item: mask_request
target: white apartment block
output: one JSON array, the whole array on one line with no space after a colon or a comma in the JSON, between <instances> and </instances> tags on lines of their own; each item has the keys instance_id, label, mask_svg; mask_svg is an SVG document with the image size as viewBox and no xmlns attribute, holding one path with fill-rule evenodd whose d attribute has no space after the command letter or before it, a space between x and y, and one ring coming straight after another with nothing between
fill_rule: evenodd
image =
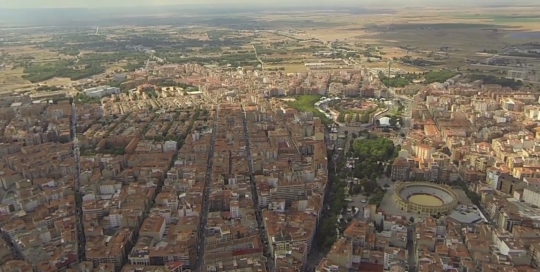
<instances>
[{"instance_id":1,"label":"white apartment block","mask_svg":"<svg viewBox=\"0 0 540 272\"><path fill-rule=\"evenodd\" d=\"M534 205L538 207L540 207L540 189L539 189L532 187L526 187L523 192L523 201L529 204Z\"/></svg>"},{"instance_id":2,"label":"white apartment block","mask_svg":"<svg viewBox=\"0 0 540 272\"><path fill-rule=\"evenodd\" d=\"M83 90L83 93L91 97L96 97L100 98L106 96L108 96L114 94L118 94L120 93L120 89L116 87L104 86L98 86L100 87L96 87Z\"/></svg>"}]
</instances>

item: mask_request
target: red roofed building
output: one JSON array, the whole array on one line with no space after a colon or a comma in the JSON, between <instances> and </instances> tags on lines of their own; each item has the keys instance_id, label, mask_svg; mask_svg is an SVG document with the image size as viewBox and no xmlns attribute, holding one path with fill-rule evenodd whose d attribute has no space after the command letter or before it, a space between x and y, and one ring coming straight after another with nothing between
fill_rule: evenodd
<instances>
[{"instance_id":1,"label":"red roofed building","mask_svg":"<svg viewBox=\"0 0 540 272\"><path fill-rule=\"evenodd\" d=\"M171 263L166 263L165 265L167 268L169 272L181 272L182 270L183 263L181 262L169 262Z\"/></svg>"},{"instance_id":2,"label":"red roofed building","mask_svg":"<svg viewBox=\"0 0 540 272\"><path fill-rule=\"evenodd\" d=\"M383 272L384 270L383 264L360 263L358 271L361 272Z\"/></svg>"},{"instance_id":3,"label":"red roofed building","mask_svg":"<svg viewBox=\"0 0 540 272\"><path fill-rule=\"evenodd\" d=\"M258 247L259 248L247 249L237 250L233 251L232 255L235 257L239 256L255 254L259 253L263 253L262 248Z\"/></svg>"}]
</instances>

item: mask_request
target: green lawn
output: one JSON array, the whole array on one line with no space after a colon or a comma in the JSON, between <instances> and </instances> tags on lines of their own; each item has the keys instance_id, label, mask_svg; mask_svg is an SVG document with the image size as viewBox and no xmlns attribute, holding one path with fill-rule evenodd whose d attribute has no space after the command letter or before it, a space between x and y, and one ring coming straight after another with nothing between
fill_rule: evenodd
<instances>
[{"instance_id":1,"label":"green lawn","mask_svg":"<svg viewBox=\"0 0 540 272\"><path fill-rule=\"evenodd\" d=\"M289 106L299 111L304 112L312 112L314 116L320 118L324 124L328 125L333 123L333 121L327 117L314 106L315 103L319 101L322 96L318 95L303 95L295 97L295 101L288 102Z\"/></svg>"}]
</instances>

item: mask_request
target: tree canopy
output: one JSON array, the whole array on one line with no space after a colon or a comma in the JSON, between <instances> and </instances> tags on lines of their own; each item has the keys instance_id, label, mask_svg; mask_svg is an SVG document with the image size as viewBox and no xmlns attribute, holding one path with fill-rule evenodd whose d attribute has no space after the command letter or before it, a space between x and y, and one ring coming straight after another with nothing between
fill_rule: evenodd
<instances>
[{"instance_id":1,"label":"tree canopy","mask_svg":"<svg viewBox=\"0 0 540 272\"><path fill-rule=\"evenodd\" d=\"M456 75L456 73L451 71L446 70L443 70L439 71L432 71L425 74L425 83L429 84L433 83L438 82L442 83Z\"/></svg>"},{"instance_id":2,"label":"tree canopy","mask_svg":"<svg viewBox=\"0 0 540 272\"><path fill-rule=\"evenodd\" d=\"M72 62L60 61L59 62L44 64L32 64L26 67L25 66L23 78L33 83L39 82L51 79L55 77L62 77L69 78L72 80L77 80L89 77L98 74L103 73L106 69L98 63L85 64L81 64L80 67L74 68Z\"/></svg>"},{"instance_id":3,"label":"tree canopy","mask_svg":"<svg viewBox=\"0 0 540 272\"><path fill-rule=\"evenodd\" d=\"M356 158L356 161L353 176L360 179L367 179L374 183L368 184L362 183L367 194L371 194L378 186L376 183L377 178L381 176L385 173L385 164L394 159L399 151L399 147L396 148L391 140L383 138L367 133L362 133L361 136L366 138L359 138L352 142L352 150L350 156Z\"/></svg>"},{"instance_id":4,"label":"tree canopy","mask_svg":"<svg viewBox=\"0 0 540 272\"><path fill-rule=\"evenodd\" d=\"M96 97L91 97L83 93L78 93L74 98L74 102L77 104L99 104L101 101L101 99Z\"/></svg>"},{"instance_id":5,"label":"tree canopy","mask_svg":"<svg viewBox=\"0 0 540 272\"><path fill-rule=\"evenodd\" d=\"M360 158L360 160L366 160L368 159L374 161L385 161L391 159L394 153L394 144L391 140L373 135L368 138L358 139L353 143L354 157L356 158Z\"/></svg>"},{"instance_id":6,"label":"tree canopy","mask_svg":"<svg viewBox=\"0 0 540 272\"><path fill-rule=\"evenodd\" d=\"M473 74L466 76L472 80L481 80L485 84L495 84L500 85L504 87L509 87L513 89L518 89L523 86L523 82L518 80L508 78L498 77L490 75Z\"/></svg>"},{"instance_id":7,"label":"tree canopy","mask_svg":"<svg viewBox=\"0 0 540 272\"><path fill-rule=\"evenodd\" d=\"M404 87L410 84L411 82L412 81L407 78L403 78L405 77L398 76L391 78L388 77L382 72L379 73L379 78L384 85L388 87Z\"/></svg>"}]
</instances>

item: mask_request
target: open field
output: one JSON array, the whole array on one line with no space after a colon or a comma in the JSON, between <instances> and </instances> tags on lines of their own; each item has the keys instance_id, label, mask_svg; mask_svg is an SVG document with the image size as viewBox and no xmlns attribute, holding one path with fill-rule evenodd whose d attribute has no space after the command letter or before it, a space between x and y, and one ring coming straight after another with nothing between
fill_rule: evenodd
<instances>
[{"instance_id":1,"label":"open field","mask_svg":"<svg viewBox=\"0 0 540 272\"><path fill-rule=\"evenodd\" d=\"M444 10L433 8L399 10L392 14L358 14L322 12L310 14L300 13L293 15L288 15L289 20L314 22L312 27L289 27L299 34L287 34L293 38L306 40L314 38L323 42L339 42L354 50L364 50L363 45L382 46L381 57L385 60L394 58L398 59L406 56L423 59L433 63L423 69L435 69L454 68L464 65L466 59L482 59L488 57L476 54L485 50L490 51L499 51L510 45L539 40L540 30L540 16L531 12L529 8L475 8L465 11L448 9ZM264 17L264 21L284 21L284 15L269 15ZM368 67L381 67L376 63L364 63ZM412 50L402 50L397 47L406 47ZM407 70L416 68L408 65ZM515 38L520 35L519 39Z\"/></svg>"},{"instance_id":2,"label":"open field","mask_svg":"<svg viewBox=\"0 0 540 272\"><path fill-rule=\"evenodd\" d=\"M413 73L420 72L424 72L427 70L416 67L399 63L393 63L391 67L394 68L398 68L404 70L404 71ZM364 62L361 64L367 68L388 68L388 64L385 62Z\"/></svg>"},{"instance_id":3,"label":"open field","mask_svg":"<svg viewBox=\"0 0 540 272\"><path fill-rule=\"evenodd\" d=\"M23 79L22 77L24 73L22 68L13 69L9 68L0 71L0 92L4 92L21 88L25 88L31 86L31 85L28 81Z\"/></svg>"},{"instance_id":4,"label":"open field","mask_svg":"<svg viewBox=\"0 0 540 272\"><path fill-rule=\"evenodd\" d=\"M306 72L305 62L317 62L326 59L351 59L349 67L386 68L389 60L394 60L393 68L400 68L408 72L418 72L437 69L457 69L464 71L475 66L470 64L498 55L509 47L527 46L527 50L540 49L540 45L523 45L528 42L540 40L540 15L532 8L469 8L465 10L448 8L443 9L426 7L379 11L361 13L353 11L299 11L228 14L224 16L191 16L177 18L172 14L162 14L151 19L122 17L113 26L100 28L100 35L94 35L94 26L75 31L63 28L43 30L21 29L21 33L5 33L12 43L0 43L0 63L6 67L0 74L0 89L24 88L33 85L24 79L22 66L26 68L26 77L33 82L51 85L67 85L72 81L108 73L113 74L142 67L150 55L147 50L170 63L194 62L208 64L253 67L258 65L254 50L267 69L288 72ZM528 56L521 61L529 67L540 67L540 59ZM146 50L127 50L125 45L144 46ZM489 66L486 70L499 70ZM52 75L46 66L55 71ZM164 21L160 25L154 21Z\"/></svg>"},{"instance_id":5,"label":"open field","mask_svg":"<svg viewBox=\"0 0 540 272\"><path fill-rule=\"evenodd\" d=\"M40 85L55 86L69 86L72 81L68 78L60 78L56 77L39 83Z\"/></svg>"},{"instance_id":6,"label":"open field","mask_svg":"<svg viewBox=\"0 0 540 272\"><path fill-rule=\"evenodd\" d=\"M338 27L340 28L322 29L316 29L306 30L310 37L313 37L324 41L329 42L337 40L353 40L357 37L366 34L359 30L354 28L346 28Z\"/></svg>"},{"instance_id":7,"label":"open field","mask_svg":"<svg viewBox=\"0 0 540 272\"><path fill-rule=\"evenodd\" d=\"M125 65L123 65L120 63L117 63L109 65L108 64L106 72L108 73L119 72L125 71Z\"/></svg>"},{"instance_id":8,"label":"open field","mask_svg":"<svg viewBox=\"0 0 540 272\"><path fill-rule=\"evenodd\" d=\"M15 46L8 46L6 47L0 47L0 51L11 56L16 59L27 58L31 57L34 62L44 62L56 60L58 59L58 54L50 51L46 49L42 49L29 46L21 46L23 47Z\"/></svg>"},{"instance_id":9,"label":"open field","mask_svg":"<svg viewBox=\"0 0 540 272\"><path fill-rule=\"evenodd\" d=\"M279 65L265 66L265 69L269 70L276 69L284 68L284 72L289 73L303 72L307 72L308 71L304 64L282 64L284 65Z\"/></svg>"}]
</instances>

